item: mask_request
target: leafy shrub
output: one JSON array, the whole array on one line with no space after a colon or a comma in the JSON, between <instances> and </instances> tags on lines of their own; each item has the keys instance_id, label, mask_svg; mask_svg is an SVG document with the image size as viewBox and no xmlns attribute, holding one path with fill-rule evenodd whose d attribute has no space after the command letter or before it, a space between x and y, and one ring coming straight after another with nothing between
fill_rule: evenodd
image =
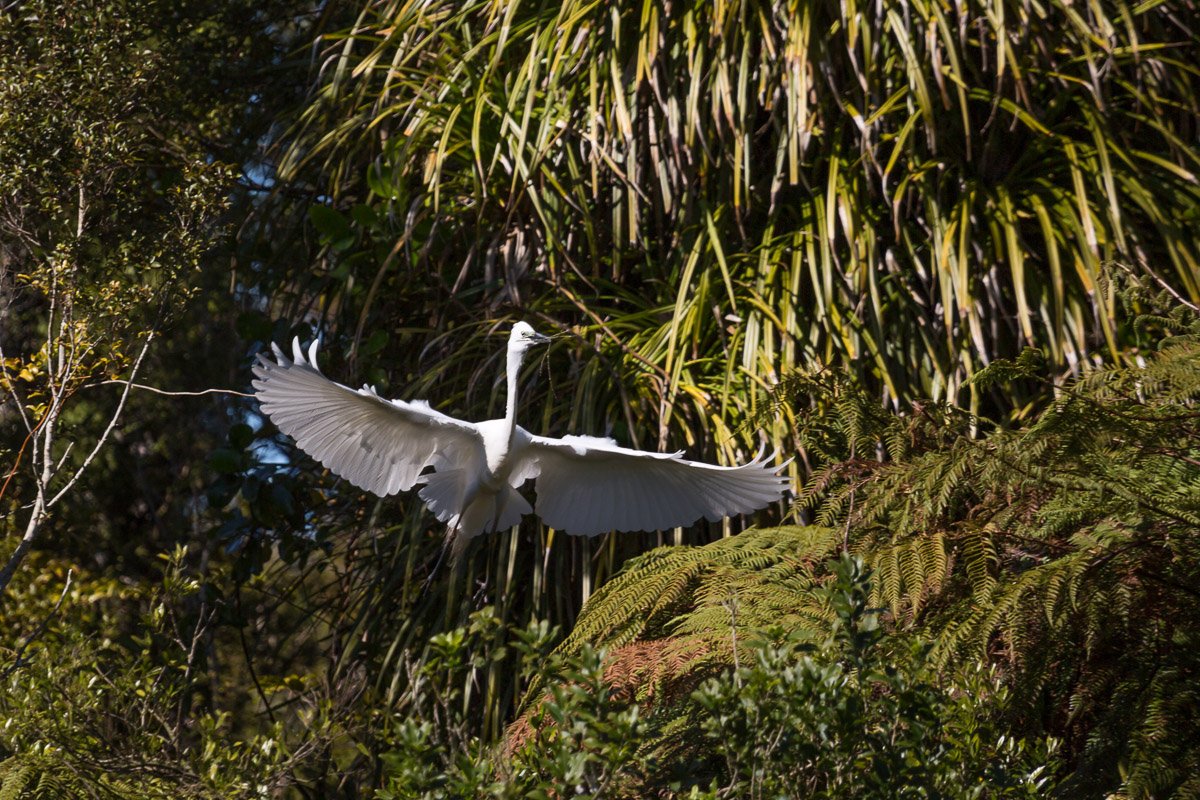
<instances>
[{"instance_id":1,"label":"leafy shrub","mask_svg":"<svg viewBox=\"0 0 1200 800\"><path fill-rule=\"evenodd\" d=\"M886 644L877 609L868 608L870 585L862 560L845 554L830 566L837 580L824 592L837 617L828 639L816 648L785 637L779 643L764 638L754 645L754 663L705 684L694 696L708 715L702 724L713 754L725 760L724 774L712 797L833 798L921 798L1043 797L1051 788L1057 762L1055 741L1013 739L1000 723L997 712L1008 696L994 672L979 668L944 688L925 666L924 647L901 639Z\"/></svg>"},{"instance_id":2,"label":"leafy shrub","mask_svg":"<svg viewBox=\"0 0 1200 800\"><path fill-rule=\"evenodd\" d=\"M747 644L753 660L709 679L694 693L662 708L632 701L613 687L612 660L589 646L544 655L550 639L544 624L519 632L512 642L524 655L528 678L538 687L529 710L511 729L503 747L453 734L464 727L461 693L440 691L465 664L493 618L489 610L478 615L471 626L434 639L410 707L425 711L398 718L382 758L388 781L379 798L532 797L612 797L683 796L698 798L763 797L1040 797L1050 790L1059 764L1054 740L1013 738L1003 725L1007 693L996 672L978 666L942 688L925 665L925 648L902 639L886 639L876 609L869 608L870 582L862 560L845 555L831 566L835 581L822 592L835 620L826 639L816 646L777 631ZM696 726L663 726L650 718L665 715L696 721Z\"/></svg>"},{"instance_id":3,"label":"leafy shrub","mask_svg":"<svg viewBox=\"0 0 1200 800\"><path fill-rule=\"evenodd\" d=\"M135 584L75 571L42 559L24 574L33 580L11 584L0 619L5 634L0 640L0 786L4 797L57 799L65 797L206 798L263 797L291 782L297 746L323 740L328 731L319 727L294 732L279 724L252 735L240 735L240 721L226 709L212 709L213 675L203 662L213 619L212 613L189 614L203 586L182 568L182 549L168 559L160 584Z\"/></svg>"}]
</instances>

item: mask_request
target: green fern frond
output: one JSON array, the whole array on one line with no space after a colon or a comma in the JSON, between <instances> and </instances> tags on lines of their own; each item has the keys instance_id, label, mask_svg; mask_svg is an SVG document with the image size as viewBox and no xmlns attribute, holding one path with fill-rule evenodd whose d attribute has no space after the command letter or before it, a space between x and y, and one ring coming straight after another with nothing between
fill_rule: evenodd
<instances>
[{"instance_id":1,"label":"green fern frond","mask_svg":"<svg viewBox=\"0 0 1200 800\"><path fill-rule=\"evenodd\" d=\"M29 765L16 758L12 758L0 763L0 774L3 778L0 788L0 800L18 800L27 785L34 774L33 768Z\"/></svg>"},{"instance_id":2,"label":"green fern frond","mask_svg":"<svg viewBox=\"0 0 1200 800\"><path fill-rule=\"evenodd\" d=\"M585 642L595 646L618 647L638 638L652 638L681 631L697 633L704 627L689 622L690 613L708 614L732 597L764 592L750 608L801 607L814 565L822 560L839 539L835 531L818 527L785 527L753 530L697 548L662 547L631 561L623 571L598 590L586 605L571 633L560 646L560 652L576 652ZM751 610L748 624L761 624L757 611Z\"/></svg>"},{"instance_id":3,"label":"green fern frond","mask_svg":"<svg viewBox=\"0 0 1200 800\"><path fill-rule=\"evenodd\" d=\"M839 532L825 528L792 526L768 529L755 529L696 548L664 547L634 559L590 598L570 634L556 649L551 658L578 655L586 647L607 649L605 680L648 707L647 725L660 733L649 737L654 747L675 747L666 732L682 724L670 699L684 697L703 679L751 655L748 644L764 629L783 629L795 640L817 641L828 635L830 610L821 590L821 565L843 540ZM535 681L528 689L520 706L524 714L543 693L543 686ZM697 720L687 722L696 731Z\"/></svg>"},{"instance_id":4,"label":"green fern frond","mask_svg":"<svg viewBox=\"0 0 1200 800\"><path fill-rule=\"evenodd\" d=\"M944 670L980 657L1002 661L1018 707L1032 719L1047 705L1065 710L1050 723L1080 754L1073 785L1081 795L1104 793L1119 783L1130 797L1165 796L1182 791L1188 770L1200 757L1200 729L1183 736L1162 736L1164 728L1196 716L1170 699L1192 697L1169 674L1168 661L1195 677L1200 669L1189 645L1200 633L1200 384L1200 318L1173 310L1143 319L1145 326L1182 332L1166 347L1141 351L1131 363L1100 369L1056 387L1057 399L1020 429L997 429L980 438L961 416L920 407L873 431L895 457L883 460L845 459L818 468L801 499L829 529L839 531L875 572L872 601L890 608L894 621L916 627L934 638L932 661ZM977 380L1046 380L1035 356L988 370ZM844 423L823 421L824 430L861 433L857 417L845 403L831 407L849 417ZM1116 780L1114 766L1124 758L1126 777Z\"/></svg>"},{"instance_id":5,"label":"green fern frond","mask_svg":"<svg viewBox=\"0 0 1200 800\"><path fill-rule=\"evenodd\" d=\"M939 591L947 578L949 561L945 536L940 531L932 531L926 536L882 544L877 547L865 546L860 551L872 569L874 577L872 602L889 608L894 618L899 619L903 617L912 620L918 616L927 598Z\"/></svg>"}]
</instances>

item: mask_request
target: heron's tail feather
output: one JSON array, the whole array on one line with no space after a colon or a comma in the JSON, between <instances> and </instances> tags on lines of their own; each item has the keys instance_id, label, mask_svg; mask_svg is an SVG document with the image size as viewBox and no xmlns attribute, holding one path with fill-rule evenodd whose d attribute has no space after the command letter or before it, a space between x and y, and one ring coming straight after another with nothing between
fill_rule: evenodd
<instances>
[{"instance_id":1,"label":"heron's tail feather","mask_svg":"<svg viewBox=\"0 0 1200 800\"><path fill-rule=\"evenodd\" d=\"M454 531L458 540L468 539L485 532L493 532L517 525L523 515L533 512L530 504L512 486L504 485L499 492L494 493L486 489L478 489L468 504L467 498L471 493L468 474L462 470L449 469L436 471L422 477L424 485L418 494L431 511Z\"/></svg>"},{"instance_id":2,"label":"heron's tail feather","mask_svg":"<svg viewBox=\"0 0 1200 800\"><path fill-rule=\"evenodd\" d=\"M466 471L459 469L441 469L420 477L420 481L424 484L417 494L439 520L454 526L463 507L469 483L469 476Z\"/></svg>"},{"instance_id":3,"label":"heron's tail feather","mask_svg":"<svg viewBox=\"0 0 1200 800\"><path fill-rule=\"evenodd\" d=\"M461 515L455 514L447 520L451 563L457 565L472 539L482 533L499 531L517 525L523 516L533 510L527 500L510 486L505 486L499 494L483 493L477 496Z\"/></svg>"},{"instance_id":4,"label":"heron's tail feather","mask_svg":"<svg viewBox=\"0 0 1200 800\"><path fill-rule=\"evenodd\" d=\"M532 512L532 508L522 495L510 486L504 485L498 493L480 492L460 516L457 527L459 534L465 537L473 537L486 532L493 532L506 529L518 524L524 515Z\"/></svg>"}]
</instances>

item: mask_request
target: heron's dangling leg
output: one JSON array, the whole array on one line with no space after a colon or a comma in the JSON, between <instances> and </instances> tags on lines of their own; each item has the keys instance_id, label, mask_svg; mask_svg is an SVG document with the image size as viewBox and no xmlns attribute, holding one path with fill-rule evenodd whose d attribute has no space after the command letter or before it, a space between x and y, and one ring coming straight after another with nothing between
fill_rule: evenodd
<instances>
[{"instance_id":1,"label":"heron's dangling leg","mask_svg":"<svg viewBox=\"0 0 1200 800\"><path fill-rule=\"evenodd\" d=\"M507 492L501 491L497 494L494 506L494 511L491 529L491 533L497 533L499 521L505 509L507 502Z\"/></svg>"},{"instance_id":2,"label":"heron's dangling leg","mask_svg":"<svg viewBox=\"0 0 1200 800\"><path fill-rule=\"evenodd\" d=\"M463 511L451 519L445 541L434 566L425 581L424 590L428 590L448 552L452 569L457 569L472 537L463 534L463 520L471 506L479 496L478 492L471 492L472 498L464 503ZM495 499L492 522L489 530L494 533L498 528L499 521L507 505L506 493L502 492ZM489 532L485 527L484 532Z\"/></svg>"},{"instance_id":3,"label":"heron's dangling leg","mask_svg":"<svg viewBox=\"0 0 1200 800\"><path fill-rule=\"evenodd\" d=\"M447 544L450 551L451 559L451 570L456 570L460 567L461 559L467 548L472 537L468 537L463 535L460 529L456 529L448 540Z\"/></svg>"},{"instance_id":4,"label":"heron's dangling leg","mask_svg":"<svg viewBox=\"0 0 1200 800\"><path fill-rule=\"evenodd\" d=\"M449 527L447 535L444 540L438 556L435 562L423 584L422 590L422 594L428 593L431 585L436 577L448 551L450 551L452 542L458 538L458 524L456 523Z\"/></svg>"}]
</instances>

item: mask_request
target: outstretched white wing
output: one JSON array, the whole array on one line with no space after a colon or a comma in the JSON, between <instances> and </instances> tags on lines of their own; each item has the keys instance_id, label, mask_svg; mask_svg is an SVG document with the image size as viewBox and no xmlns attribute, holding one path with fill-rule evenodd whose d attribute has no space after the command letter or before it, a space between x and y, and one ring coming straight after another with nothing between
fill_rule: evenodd
<instances>
[{"instance_id":1,"label":"outstretched white wing","mask_svg":"<svg viewBox=\"0 0 1200 800\"><path fill-rule=\"evenodd\" d=\"M291 361L273 344L274 362L262 355L253 369L256 380L252 381L263 410L280 430L294 438L298 446L331 470L361 488L384 497L411 488L427 466L461 468L485 463L483 440L476 425L440 413L421 401L384 400L369 386L356 391L325 378L316 367L317 341L310 346L306 360L297 339L293 343L293 357Z\"/></svg>"},{"instance_id":2,"label":"outstretched white wing","mask_svg":"<svg viewBox=\"0 0 1200 800\"><path fill-rule=\"evenodd\" d=\"M769 464L773 457L758 458L742 466L724 467L686 460L680 454L651 453L620 447L611 439L570 435L560 439L532 436L521 456L524 468L536 478L536 513L550 526L573 534L590 536L611 531L658 530L690 525L702 517L714 522L730 515L752 512L780 499L790 486L789 478L775 474L783 467Z\"/></svg>"}]
</instances>

